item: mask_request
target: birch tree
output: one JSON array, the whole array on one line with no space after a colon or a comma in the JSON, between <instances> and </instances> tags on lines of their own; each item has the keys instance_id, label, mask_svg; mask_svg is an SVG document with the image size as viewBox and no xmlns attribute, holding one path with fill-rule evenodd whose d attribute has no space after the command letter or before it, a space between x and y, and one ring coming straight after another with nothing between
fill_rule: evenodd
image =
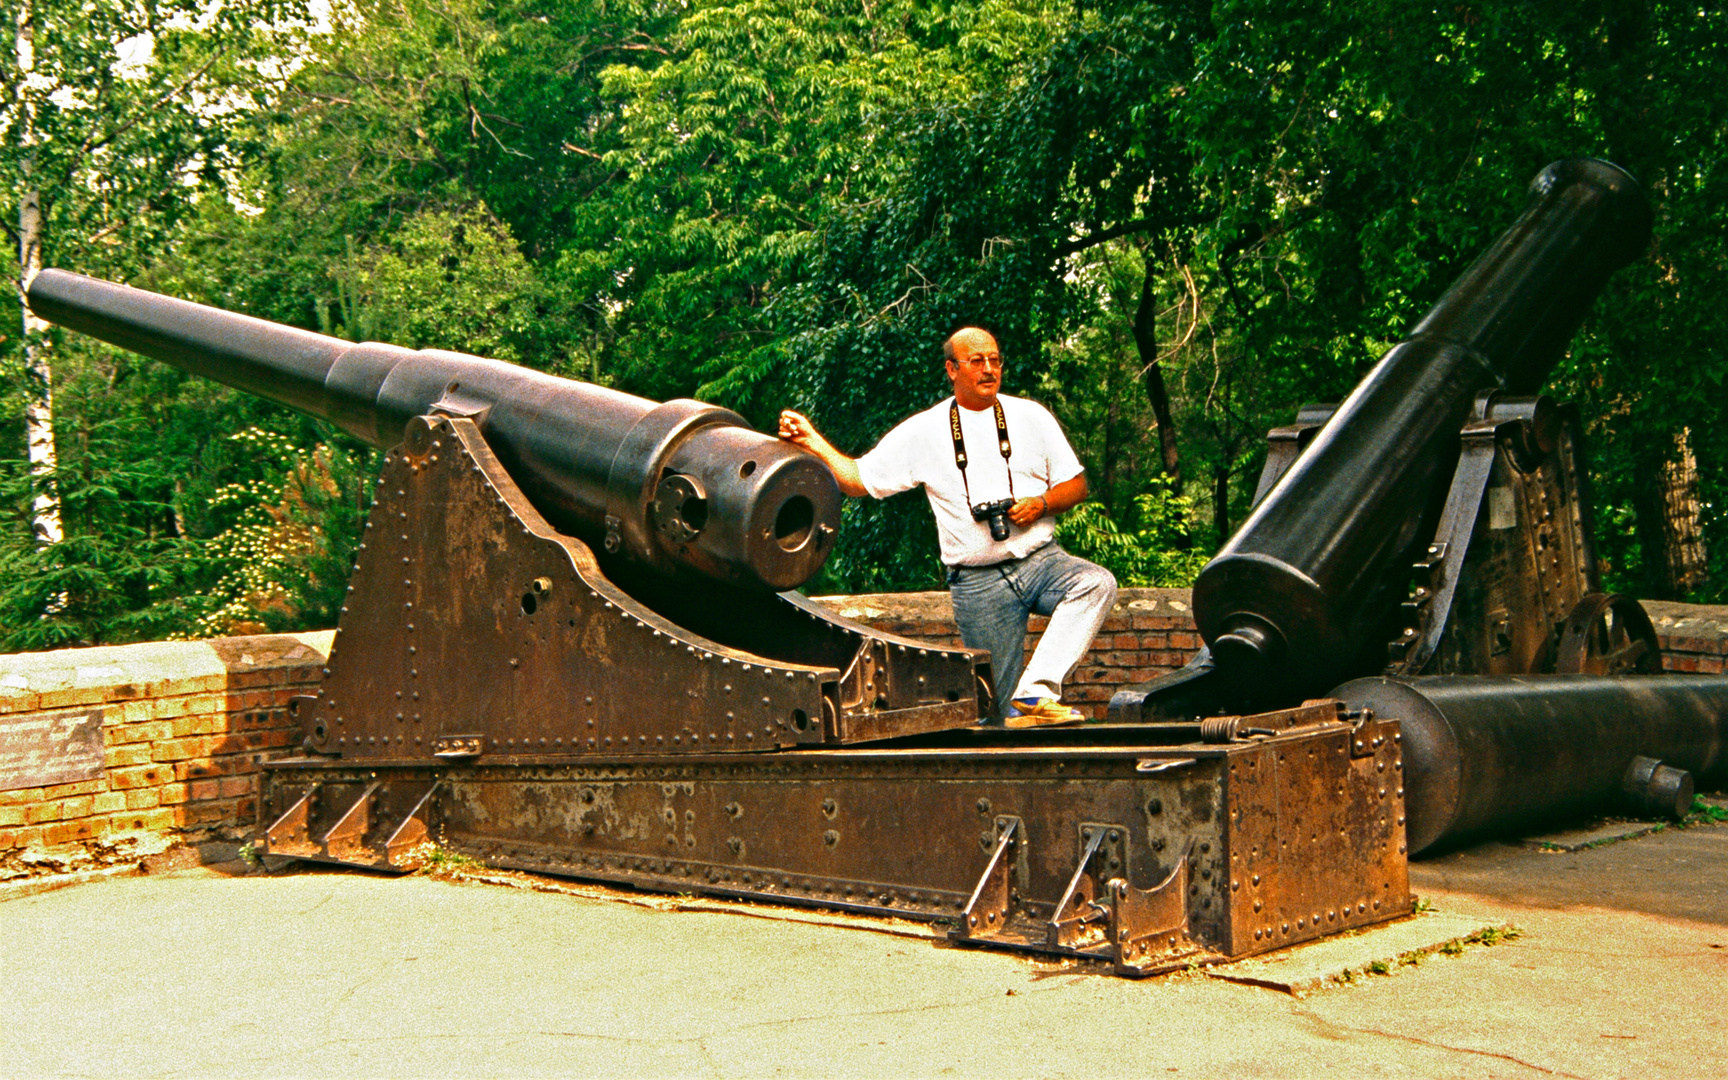
<instances>
[{"instance_id":1,"label":"birch tree","mask_svg":"<svg viewBox=\"0 0 1728 1080\"><path fill-rule=\"evenodd\" d=\"M157 249L200 192L220 184L225 170L246 154L238 121L264 100L258 89L291 53L290 35L300 14L297 0L11 0L1 5L14 32L12 63L0 79L0 181L12 205L2 220L13 237L23 336L16 362L21 361L27 448L33 486L32 529L38 546L61 543L65 534L55 479L54 356L48 325L32 314L22 299L38 272L50 262L82 271L124 277Z\"/></svg>"}]
</instances>

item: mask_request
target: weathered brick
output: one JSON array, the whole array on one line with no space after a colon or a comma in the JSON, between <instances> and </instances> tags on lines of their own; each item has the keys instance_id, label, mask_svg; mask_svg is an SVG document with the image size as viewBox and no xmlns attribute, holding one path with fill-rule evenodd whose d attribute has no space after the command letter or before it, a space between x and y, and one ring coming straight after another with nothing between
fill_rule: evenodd
<instances>
[{"instance_id":1,"label":"weathered brick","mask_svg":"<svg viewBox=\"0 0 1728 1080\"><path fill-rule=\"evenodd\" d=\"M232 801L192 802L183 806L174 808L174 815L177 822L183 827L204 826L237 822L239 818L236 803Z\"/></svg>"},{"instance_id":2,"label":"weathered brick","mask_svg":"<svg viewBox=\"0 0 1728 1080\"><path fill-rule=\"evenodd\" d=\"M193 780L188 786L190 800L197 801L215 799L220 797L220 781L215 779Z\"/></svg>"},{"instance_id":3,"label":"weathered brick","mask_svg":"<svg viewBox=\"0 0 1728 1080\"><path fill-rule=\"evenodd\" d=\"M1112 687L1102 684L1082 684L1078 685L1065 686L1062 699L1065 704L1075 705L1087 703L1107 702L1114 691Z\"/></svg>"},{"instance_id":4,"label":"weathered brick","mask_svg":"<svg viewBox=\"0 0 1728 1080\"><path fill-rule=\"evenodd\" d=\"M152 763L151 748L148 744L127 744L108 747L105 756L105 764L108 769L124 768Z\"/></svg>"},{"instance_id":5,"label":"weathered brick","mask_svg":"<svg viewBox=\"0 0 1728 1080\"><path fill-rule=\"evenodd\" d=\"M6 791L0 791L0 807L29 804L41 801L43 788L25 788Z\"/></svg>"},{"instance_id":6,"label":"weathered brick","mask_svg":"<svg viewBox=\"0 0 1728 1080\"><path fill-rule=\"evenodd\" d=\"M170 782L174 779L173 769L167 765L154 764L147 766L110 770L109 779L111 788L123 790L142 787L153 787Z\"/></svg>"},{"instance_id":7,"label":"weathered brick","mask_svg":"<svg viewBox=\"0 0 1728 1080\"><path fill-rule=\"evenodd\" d=\"M22 808L25 816L25 824L34 825L60 821L63 817L63 806L59 800L42 802Z\"/></svg>"},{"instance_id":8,"label":"weathered brick","mask_svg":"<svg viewBox=\"0 0 1728 1080\"><path fill-rule=\"evenodd\" d=\"M227 730L228 722L226 713L198 713L174 718L170 721L173 740L179 740L194 736L208 736L222 733Z\"/></svg>"},{"instance_id":9,"label":"weathered brick","mask_svg":"<svg viewBox=\"0 0 1728 1080\"><path fill-rule=\"evenodd\" d=\"M108 822L110 828L121 830L156 831L166 831L175 827L177 823L173 812L165 807L140 811L131 811L111 816Z\"/></svg>"},{"instance_id":10,"label":"weathered brick","mask_svg":"<svg viewBox=\"0 0 1728 1080\"><path fill-rule=\"evenodd\" d=\"M100 814L111 814L117 811L123 811L127 809L128 799L128 793L111 791L100 793L94 796L93 813Z\"/></svg>"},{"instance_id":11,"label":"weathered brick","mask_svg":"<svg viewBox=\"0 0 1728 1080\"><path fill-rule=\"evenodd\" d=\"M219 781L219 788L221 796L227 798L242 797L256 793L256 775L226 777Z\"/></svg>"},{"instance_id":12,"label":"weathered brick","mask_svg":"<svg viewBox=\"0 0 1728 1080\"><path fill-rule=\"evenodd\" d=\"M106 789L105 780L98 778L89 780L71 782L49 786L42 789L44 799L56 799L79 795L91 794Z\"/></svg>"},{"instance_id":13,"label":"weathered brick","mask_svg":"<svg viewBox=\"0 0 1728 1080\"><path fill-rule=\"evenodd\" d=\"M172 719L195 715L222 714L225 697L225 693L197 693L161 698L155 702L153 713L156 719Z\"/></svg>"},{"instance_id":14,"label":"weathered brick","mask_svg":"<svg viewBox=\"0 0 1728 1080\"><path fill-rule=\"evenodd\" d=\"M78 820L64 821L44 826L42 832L42 841L45 845L52 846L67 844L89 839L97 834L99 821L95 819L83 818Z\"/></svg>"},{"instance_id":15,"label":"weathered brick","mask_svg":"<svg viewBox=\"0 0 1728 1080\"><path fill-rule=\"evenodd\" d=\"M23 806L6 806L0 808L0 828L9 828L26 825L26 812Z\"/></svg>"},{"instance_id":16,"label":"weathered brick","mask_svg":"<svg viewBox=\"0 0 1728 1080\"><path fill-rule=\"evenodd\" d=\"M205 757L213 750L219 740L213 736L202 735L183 738L177 738L161 741L152 745L152 759L161 762L176 762Z\"/></svg>"},{"instance_id":17,"label":"weathered brick","mask_svg":"<svg viewBox=\"0 0 1728 1080\"><path fill-rule=\"evenodd\" d=\"M181 782L202 779L211 779L247 770L253 767L249 757L239 756L227 756L219 758L203 758L175 763L175 779Z\"/></svg>"},{"instance_id":18,"label":"weathered brick","mask_svg":"<svg viewBox=\"0 0 1728 1080\"><path fill-rule=\"evenodd\" d=\"M85 794L58 800L61 807L60 819L65 820L90 816L94 809L94 794Z\"/></svg>"},{"instance_id":19,"label":"weathered brick","mask_svg":"<svg viewBox=\"0 0 1728 1080\"><path fill-rule=\"evenodd\" d=\"M42 845L42 826L23 826L10 829L0 829L0 850L35 847Z\"/></svg>"},{"instance_id":20,"label":"weathered brick","mask_svg":"<svg viewBox=\"0 0 1728 1080\"><path fill-rule=\"evenodd\" d=\"M149 720L140 722L106 726L104 733L105 741L109 746L156 741L170 737L171 731L170 724L166 721Z\"/></svg>"},{"instance_id":21,"label":"weathered brick","mask_svg":"<svg viewBox=\"0 0 1728 1080\"><path fill-rule=\"evenodd\" d=\"M184 785L176 784L166 784L161 787L134 789L125 793L127 810L135 810L152 809L164 803L185 801ZM176 797L170 798L171 793Z\"/></svg>"},{"instance_id":22,"label":"weathered brick","mask_svg":"<svg viewBox=\"0 0 1728 1080\"><path fill-rule=\"evenodd\" d=\"M37 711L47 711L84 705L104 704L113 697L109 687L78 687L58 689L40 692L37 699Z\"/></svg>"}]
</instances>

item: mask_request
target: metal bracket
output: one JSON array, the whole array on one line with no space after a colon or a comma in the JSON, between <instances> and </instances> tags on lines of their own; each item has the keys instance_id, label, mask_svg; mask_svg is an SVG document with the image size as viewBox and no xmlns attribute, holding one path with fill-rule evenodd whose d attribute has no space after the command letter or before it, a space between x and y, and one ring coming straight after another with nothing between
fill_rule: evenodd
<instances>
[{"instance_id":1,"label":"metal bracket","mask_svg":"<svg viewBox=\"0 0 1728 1080\"><path fill-rule=\"evenodd\" d=\"M960 928L950 934L952 940L990 940L1000 937L1018 897L1012 885L1012 873L1024 831L1020 817L1003 815L995 819L995 844L989 861L962 913Z\"/></svg>"},{"instance_id":2,"label":"metal bracket","mask_svg":"<svg viewBox=\"0 0 1728 1080\"><path fill-rule=\"evenodd\" d=\"M316 853L317 847L310 839L309 822L313 800L322 785L313 782L294 803L266 828L261 838L263 851L283 855L300 855Z\"/></svg>"},{"instance_id":3,"label":"metal bracket","mask_svg":"<svg viewBox=\"0 0 1728 1080\"><path fill-rule=\"evenodd\" d=\"M431 836L430 815L434 796L438 792L441 782L435 781L429 786L385 842L383 851L385 864L394 867L399 867L405 854L410 850L428 841Z\"/></svg>"},{"instance_id":4,"label":"metal bracket","mask_svg":"<svg viewBox=\"0 0 1728 1080\"><path fill-rule=\"evenodd\" d=\"M1076 867L1046 927L1046 944L1059 948L1083 948L1101 938L1110 912L1100 901L1106 881L1126 874L1125 829L1118 825L1102 823L1082 823L1079 827L1080 856Z\"/></svg>"},{"instance_id":5,"label":"metal bracket","mask_svg":"<svg viewBox=\"0 0 1728 1080\"><path fill-rule=\"evenodd\" d=\"M375 797L382 784L374 781L365 787L359 795L321 839L321 846L326 857L342 861L357 861L362 859L365 851L365 838L372 824Z\"/></svg>"},{"instance_id":6,"label":"metal bracket","mask_svg":"<svg viewBox=\"0 0 1728 1080\"><path fill-rule=\"evenodd\" d=\"M1105 885L1109 901L1109 939L1114 951L1113 963L1117 974L1130 975L1152 974L1175 959L1198 952L1200 948L1188 938L1187 892L1189 873L1186 853L1162 882L1150 889L1136 889L1124 878L1113 878Z\"/></svg>"}]
</instances>

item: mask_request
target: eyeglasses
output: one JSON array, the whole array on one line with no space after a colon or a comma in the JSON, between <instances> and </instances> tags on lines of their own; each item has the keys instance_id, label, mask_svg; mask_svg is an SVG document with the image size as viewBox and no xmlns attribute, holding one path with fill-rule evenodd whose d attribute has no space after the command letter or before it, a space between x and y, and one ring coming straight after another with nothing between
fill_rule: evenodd
<instances>
[{"instance_id":1,"label":"eyeglasses","mask_svg":"<svg viewBox=\"0 0 1728 1080\"><path fill-rule=\"evenodd\" d=\"M957 365L976 371L989 367L999 370L1003 369L1003 361L999 355L974 356L963 361L957 360L953 362Z\"/></svg>"}]
</instances>

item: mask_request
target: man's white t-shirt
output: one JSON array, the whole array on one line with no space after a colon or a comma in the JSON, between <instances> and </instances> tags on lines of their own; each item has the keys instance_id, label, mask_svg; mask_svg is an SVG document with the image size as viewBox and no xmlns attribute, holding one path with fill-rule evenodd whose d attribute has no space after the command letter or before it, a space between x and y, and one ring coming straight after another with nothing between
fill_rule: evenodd
<instances>
[{"instance_id":1,"label":"man's white t-shirt","mask_svg":"<svg viewBox=\"0 0 1728 1080\"><path fill-rule=\"evenodd\" d=\"M1055 518L1046 515L1025 529L1011 523L1007 541L993 541L987 521L974 521L969 507L1010 497L1009 469L1015 498L1035 497L1084 471L1055 418L1041 404L999 393L1012 452L1006 463L1000 453L993 407L978 411L959 408L968 464L964 481L956 463L949 423L951 397L895 426L871 451L856 460L861 481L871 496L882 498L923 485L938 526L941 560L948 566L988 565L1029 555L1055 538Z\"/></svg>"}]
</instances>

